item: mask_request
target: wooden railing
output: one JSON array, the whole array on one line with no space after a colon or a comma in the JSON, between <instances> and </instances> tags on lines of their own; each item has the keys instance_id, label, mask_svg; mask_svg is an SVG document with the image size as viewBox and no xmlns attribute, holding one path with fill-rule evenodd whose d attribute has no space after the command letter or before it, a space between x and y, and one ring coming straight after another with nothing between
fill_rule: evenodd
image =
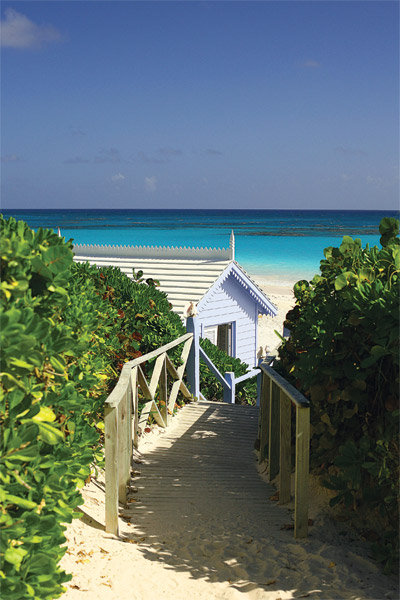
<instances>
[{"instance_id":1,"label":"wooden railing","mask_svg":"<svg viewBox=\"0 0 400 600\"><path fill-rule=\"evenodd\" d=\"M126 503L128 486L130 481L130 476L133 446L137 448L139 427L143 429L151 415L161 427L167 428L179 391L188 399L194 398L183 381L186 366L188 359L194 362L194 357L189 357L192 351L193 333L188 333L152 352L124 364L118 383L105 402L105 523L106 531L118 535L118 514L119 502ZM166 353L183 343L181 365L176 368ZM141 366L152 359L156 359L150 381L147 381ZM139 418L138 411L138 387L147 401L143 408ZM174 379L173 383L168 397L168 389L167 372Z\"/></svg>"},{"instance_id":2,"label":"wooden railing","mask_svg":"<svg viewBox=\"0 0 400 600\"><path fill-rule=\"evenodd\" d=\"M222 375L220 372L202 348L199 346L199 353L200 359L208 368L211 372L222 385L223 389L223 402L234 404L235 402L236 388L236 384L261 374L260 369L256 368L252 369L243 375L236 378L234 372L226 372ZM257 399L257 405L258 403L258 397Z\"/></svg>"},{"instance_id":3,"label":"wooden railing","mask_svg":"<svg viewBox=\"0 0 400 600\"><path fill-rule=\"evenodd\" d=\"M273 369L269 366L268 362L262 362L260 366L262 373L259 420L259 438L260 442L259 457L260 463L267 459L269 466L269 482L279 474L279 504L285 504L291 500L291 406L295 406L296 414L295 451L295 485L294 502L295 506L294 525L294 538L302 538L307 537L308 529L308 488L309 466L310 422L310 405L308 400Z\"/></svg>"}]
</instances>

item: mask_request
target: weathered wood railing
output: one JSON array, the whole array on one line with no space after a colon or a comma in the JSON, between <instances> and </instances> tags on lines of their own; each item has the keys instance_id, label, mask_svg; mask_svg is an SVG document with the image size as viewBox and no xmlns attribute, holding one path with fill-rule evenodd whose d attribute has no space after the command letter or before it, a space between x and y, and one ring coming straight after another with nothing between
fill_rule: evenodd
<instances>
[{"instance_id":1,"label":"weathered wood railing","mask_svg":"<svg viewBox=\"0 0 400 600\"><path fill-rule=\"evenodd\" d=\"M105 402L105 521L106 531L118 535L118 512L119 502L126 503L133 449L132 445L137 448L138 436L138 429L145 426L151 415L161 427L167 427L179 390L188 399L194 398L183 381L187 362L191 363L189 371L193 372L194 357L192 348L193 334L188 333L152 352L124 364L117 384ZM166 353L183 343L181 358L182 364L176 369ZM146 380L141 364L156 358L150 382ZM138 417L138 388L140 388L144 397L147 401ZM174 380L168 397L167 371Z\"/></svg>"},{"instance_id":2,"label":"weathered wood railing","mask_svg":"<svg viewBox=\"0 0 400 600\"><path fill-rule=\"evenodd\" d=\"M222 375L220 372L208 356L200 346L199 351L200 360L206 365L216 378L222 385L223 389L223 402L235 404L236 384L261 374L260 369L256 368L249 371L243 375L236 378L234 372L226 372Z\"/></svg>"},{"instance_id":3,"label":"weathered wood railing","mask_svg":"<svg viewBox=\"0 0 400 600\"><path fill-rule=\"evenodd\" d=\"M279 474L279 504L285 504L291 500L291 405L295 407L296 412L295 455L295 485L294 502L295 506L294 523L294 538L302 538L307 537L308 529L308 488L309 466L310 422L310 405L307 399L281 376L269 366L268 362L262 362L260 366L262 374L259 421L259 438L260 442L259 459L260 463L267 459L269 466L269 482Z\"/></svg>"}]
</instances>

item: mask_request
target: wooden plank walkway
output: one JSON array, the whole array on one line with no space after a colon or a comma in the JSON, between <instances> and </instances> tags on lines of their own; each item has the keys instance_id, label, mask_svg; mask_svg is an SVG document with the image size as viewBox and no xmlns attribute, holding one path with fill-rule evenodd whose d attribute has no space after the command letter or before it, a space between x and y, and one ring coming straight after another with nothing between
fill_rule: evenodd
<instances>
[{"instance_id":1,"label":"wooden plank walkway","mask_svg":"<svg viewBox=\"0 0 400 600\"><path fill-rule=\"evenodd\" d=\"M257 470L257 456L253 450L258 428L258 408L209 402L199 402L185 407L175 423L159 436L154 448L149 451L144 450L135 469L141 473L132 479L134 488L129 496L133 501L123 513L133 526L131 533L137 539L143 536L142 552L153 561L156 552L157 558L173 568L188 570L193 577L205 578L209 581L231 580L236 589L247 592L257 586L254 582L264 577L266 582L277 574L272 570L266 552L275 557L279 551L273 549L270 539L272 534L276 541L283 533L291 545L293 541L293 531L281 531L281 527L291 521L289 510L280 508L268 499L277 491L262 479ZM282 560L287 562L287 557L283 555Z\"/></svg>"},{"instance_id":2,"label":"wooden plank walkway","mask_svg":"<svg viewBox=\"0 0 400 600\"><path fill-rule=\"evenodd\" d=\"M75 532L72 537L76 548L74 568L77 572L65 600L96 600L100 597L111 600L193 600L287 600L307 597L317 600L370 600L397 598L396 585L380 573L378 566L368 559L363 549L324 522L311 527L309 538L300 540L293 539L293 531L281 527L292 520L291 512L268 499L276 492L274 488L262 480L257 471L257 462L253 447L257 432L257 409L219 403L202 402L185 406L167 430L154 437L154 444L144 443L135 457L134 467L136 472L131 481L129 509L120 507L123 517L120 521L120 534L119 538L103 532L104 526L86 526L82 540L76 545ZM103 515L105 505L98 502L98 494L92 498L97 513ZM92 557L91 564L82 564L82 550Z\"/></svg>"},{"instance_id":3,"label":"wooden plank walkway","mask_svg":"<svg viewBox=\"0 0 400 600\"><path fill-rule=\"evenodd\" d=\"M186 407L175 425L160 436L156 448L144 456L140 469L141 475L133 480L136 490L134 507L135 523L147 531L156 518L164 532L171 528L176 536L176 512L181 516L180 525L185 529L189 520L192 525L198 522L232 527L240 522L254 522L254 531L259 531L260 522L270 523L272 508L274 513L272 518L276 527L276 507L267 499L275 493L275 488L262 480L257 470L257 458L253 449L258 427L258 409L253 407L207 402L200 402ZM287 511L279 511L281 524L289 518Z\"/></svg>"},{"instance_id":4,"label":"wooden plank walkway","mask_svg":"<svg viewBox=\"0 0 400 600\"><path fill-rule=\"evenodd\" d=\"M382 583L378 567L366 559L363 549L352 544L344 548L347 540L326 524L312 528L308 539L293 540L293 531L286 528L293 520L288 509L268 499L276 493L275 488L263 480L257 471L257 458L253 449L258 427L258 409L252 407L208 402L188 404L168 429L160 435L153 447L143 448L141 459L134 467L141 474L133 476L129 508L122 512L131 527L124 527L125 535L139 544L142 556L166 569L164 598L177 598L177 573L187 573L191 580L199 581L200 588L195 587L193 598L233 599L243 595L253 600L264 599L269 600L308 597L326 600L371 600L380 597ZM204 581L216 586L200 594ZM137 598L148 598L139 588ZM125 569L135 569L127 560ZM150 593L153 581L148 581Z\"/></svg>"}]
</instances>

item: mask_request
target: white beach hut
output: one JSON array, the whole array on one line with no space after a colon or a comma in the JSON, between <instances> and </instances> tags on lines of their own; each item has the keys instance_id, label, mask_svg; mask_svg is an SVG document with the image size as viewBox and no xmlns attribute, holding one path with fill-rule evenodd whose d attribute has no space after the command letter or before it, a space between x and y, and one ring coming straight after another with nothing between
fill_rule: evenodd
<instances>
[{"instance_id":1,"label":"white beach hut","mask_svg":"<svg viewBox=\"0 0 400 600\"><path fill-rule=\"evenodd\" d=\"M240 359L252 367L257 364L257 334L258 316L264 314L276 316L277 310L265 294L235 260L235 239L232 231L228 248L161 247L89 245L74 245L75 261L86 262L100 266L116 266L128 275L132 277L132 269L143 271L143 277L157 279L160 283L159 289L166 293L174 311L185 321L186 317L196 315L198 336L209 339L232 356Z\"/></svg>"}]
</instances>

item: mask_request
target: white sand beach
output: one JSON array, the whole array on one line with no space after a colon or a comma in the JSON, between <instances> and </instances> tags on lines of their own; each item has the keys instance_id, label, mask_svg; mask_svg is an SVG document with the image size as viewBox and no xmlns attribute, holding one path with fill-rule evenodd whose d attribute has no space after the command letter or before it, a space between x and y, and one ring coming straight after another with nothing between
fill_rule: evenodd
<instances>
[{"instance_id":1,"label":"white sand beach","mask_svg":"<svg viewBox=\"0 0 400 600\"><path fill-rule=\"evenodd\" d=\"M287 600L297 598L311 598L317 600L395 600L398 596L395 579L382 574L379 567L368 555L368 547L341 523L333 523L325 513L330 494L311 480L310 507L309 515L313 522L306 540L295 540L291 529L292 513L286 508L278 505L274 488L262 480L262 473L257 473L255 453L250 450L247 458L259 485L266 487L258 506L253 504L251 494L256 493L257 482L253 481L244 493L248 501L229 500L229 473L214 473L214 483L210 494L210 474L204 473L200 480L188 467L188 455L182 454L182 464L176 464L179 482L186 473L186 487L176 492L174 504L169 485L165 488L165 465L162 460L174 444L181 444L182 431L187 434L186 420L190 405L180 411L167 431L156 428L142 438L135 460L132 489L125 518L120 518L119 538L104 532L104 482L102 474L84 488L83 517L67 527L68 550L62 560L62 567L74 577L67 584L63 600L152 600L160 598L167 600L233 600L241 598L252 600ZM139 474L149 468L153 499L146 502L145 491L137 482ZM204 421L189 431L191 438L211 436L212 432L204 429ZM159 465L160 459L163 466L163 479L151 474L151 465ZM227 501L215 501L216 489L223 487ZM237 457L231 457L232 470Z\"/></svg>"},{"instance_id":2,"label":"white sand beach","mask_svg":"<svg viewBox=\"0 0 400 600\"><path fill-rule=\"evenodd\" d=\"M212 503L207 494L207 477L204 473L204 486L200 486L202 513L195 509L197 494L189 472L189 486L195 501L177 499L176 506L167 508L161 495L156 502L157 510L147 509L147 525L140 524L140 512L132 512L132 518L120 519L120 534L118 538L104 531L104 483L101 472L99 478L90 482L83 491L83 516L67 527L68 550L62 561L62 567L73 575L62 600L152 600L160 598L167 600L232 600L242 598L253 600L283 600L308 597L320 600L376 600L397 598L396 581L383 575L378 565L369 557L368 546L340 522L334 523L326 512L331 493L311 480L310 507L309 516L314 521L306 540L294 540L290 525L292 518L288 508L279 506L274 500L275 489L265 482L264 506L270 521L259 522L247 503L235 514L222 504ZM152 460L157 464L159 453L173 445L187 430L186 421L189 408L183 408L174 419L167 432L155 427L141 439L132 480ZM272 330L281 330L286 313L294 304L291 284L278 284L256 279L279 309L276 320L264 317L260 321L260 344L272 351L280 341ZM137 509L143 490L133 488L129 505ZM190 437L215 435L199 424ZM248 459L255 469L256 457L252 449L253 440L249 440ZM188 453L183 452L178 468L188 469ZM256 473L252 476L261 481L263 473ZM238 459L232 454L232 471ZM153 486L162 485L154 475ZM169 518L163 521L164 512Z\"/></svg>"},{"instance_id":3,"label":"white sand beach","mask_svg":"<svg viewBox=\"0 0 400 600\"><path fill-rule=\"evenodd\" d=\"M276 317L272 317L264 315L259 318L258 327L258 341L257 345L261 354L276 354L281 341L275 330L282 335L283 331L283 325L287 312L292 309L295 303L295 299L293 293L293 286L296 281L302 277L292 281L279 281L253 276L252 278L278 309Z\"/></svg>"}]
</instances>

